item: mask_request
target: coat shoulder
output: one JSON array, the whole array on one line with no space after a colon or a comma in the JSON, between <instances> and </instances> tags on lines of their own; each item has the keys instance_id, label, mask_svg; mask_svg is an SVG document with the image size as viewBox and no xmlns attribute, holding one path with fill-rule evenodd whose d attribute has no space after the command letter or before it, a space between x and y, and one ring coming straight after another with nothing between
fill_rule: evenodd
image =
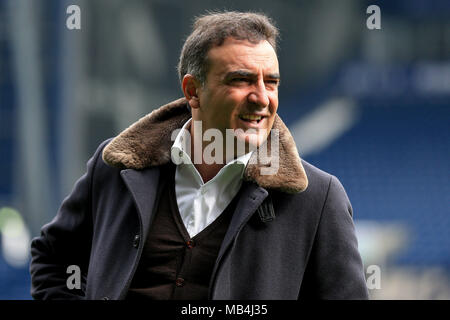
<instances>
[{"instance_id":1,"label":"coat shoulder","mask_svg":"<svg viewBox=\"0 0 450 320\"><path fill-rule=\"evenodd\" d=\"M308 187L306 191L310 192L314 190L316 191L325 189L326 192L332 179L333 175L321 169L320 169L306 161L302 159L302 164L305 170L308 180Z\"/></svg>"},{"instance_id":2,"label":"coat shoulder","mask_svg":"<svg viewBox=\"0 0 450 320\"><path fill-rule=\"evenodd\" d=\"M346 191L340 180L335 176L318 168L311 164L303 160L301 160L309 181L308 189L306 190L308 193L308 198L316 199L321 201L322 199L334 205L341 206L351 213L349 215L353 215L352 207Z\"/></svg>"},{"instance_id":3,"label":"coat shoulder","mask_svg":"<svg viewBox=\"0 0 450 320\"><path fill-rule=\"evenodd\" d=\"M109 138L105 140L98 145L96 150L92 157L93 159L96 163L95 168L96 166L96 169L100 167L105 168L112 168L103 158L103 154L104 150L110 143L113 139L114 138Z\"/></svg>"},{"instance_id":4,"label":"coat shoulder","mask_svg":"<svg viewBox=\"0 0 450 320\"><path fill-rule=\"evenodd\" d=\"M322 205L327 201L334 200L345 203L349 202L345 189L337 177L321 169L320 169L304 160L301 161L308 179L308 188L303 192L299 194L300 198L305 200L309 203L314 203Z\"/></svg>"},{"instance_id":5,"label":"coat shoulder","mask_svg":"<svg viewBox=\"0 0 450 320\"><path fill-rule=\"evenodd\" d=\"M103 158L103 153L105 148L109 145L113 138L109 138L100 143L91 159L93 162L93 173L95 181L101 181L105 182L110 180L113 177L120 174L121 168L114 167L107 163Z\"/></svg>"}]
</instances>

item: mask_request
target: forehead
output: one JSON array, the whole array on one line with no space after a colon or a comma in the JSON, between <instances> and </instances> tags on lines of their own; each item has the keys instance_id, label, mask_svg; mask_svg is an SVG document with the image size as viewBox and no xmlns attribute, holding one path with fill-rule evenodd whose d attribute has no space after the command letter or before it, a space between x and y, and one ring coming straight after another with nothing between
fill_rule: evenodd
<instances>
[{"instance_id":1,"label":"forehead","mask_svg":"<svg viewBox=\"0 0 450 320\"><path fill-rule=\"evenodd\" d=\"M238 40L231 38L227 38L221 46L214 47L208 52L209 68L209 73L215 75L220 75L231 71L242 70L252 71L256 73L264 72L262 74L271 73L278 73L279 71L278 60L275 51L268 41L264 40L256 44L254 44L245 40Z\"/></svg>"}]
</instances>

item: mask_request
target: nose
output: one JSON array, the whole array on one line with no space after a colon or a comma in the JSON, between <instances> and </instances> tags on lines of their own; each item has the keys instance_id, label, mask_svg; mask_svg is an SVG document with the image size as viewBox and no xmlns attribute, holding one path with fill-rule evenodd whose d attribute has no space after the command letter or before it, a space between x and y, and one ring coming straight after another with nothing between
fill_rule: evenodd
<instances>
[{"instance_id":1,"label":"nose","mask_svg":"<svg viewBox=\"0 0 450 320\"><path fill-rule=\"evenodd\" d=\"M249 93L248 98L248 102L252 104L258 105L259 107L264 108L268 107L269 103L269 99L264 82L265 81L261 80L256 83L253 90Z\"/></svg>"}]
</instances>

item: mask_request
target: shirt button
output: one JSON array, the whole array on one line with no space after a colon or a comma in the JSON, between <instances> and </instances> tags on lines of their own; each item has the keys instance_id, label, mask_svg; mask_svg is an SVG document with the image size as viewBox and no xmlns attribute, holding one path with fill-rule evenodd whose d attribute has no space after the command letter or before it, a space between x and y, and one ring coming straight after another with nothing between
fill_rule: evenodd
<instances>
[{"instance_id":1,"label":"shirt button","mask_svg":"<svg viewBox=\"0 0 450 320\"><path fill-rule=\"evenodd\" d=\"M192 249L195 245L194 241L192 239L188 241L187 240L186 244L189 249Z\"/></svg>"},{"instance_id":2,"label":"shirt button","mask_svg":"<svg viewBox=\"0 0 450 320\"><path fill-rule=\"evenodd\" d=\"M184 284L185 280L182 278L177 278L175 282L176 286L178 287L182 287Z\"/></svg>"},{"instance_id":3,"label":"shirt button","mask_svg":"<svg viewBox=\"0 0 450 320\"><path fill-rule=\"evenodd\" d=\"M179 157L182 158L183 156L183 151L179 151Z\"/></svg>"}]
</instances>

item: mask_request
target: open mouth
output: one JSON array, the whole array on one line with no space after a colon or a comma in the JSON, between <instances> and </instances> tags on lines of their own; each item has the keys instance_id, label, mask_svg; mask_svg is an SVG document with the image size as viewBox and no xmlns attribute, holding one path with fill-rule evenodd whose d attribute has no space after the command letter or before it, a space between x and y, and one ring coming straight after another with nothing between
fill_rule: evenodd
<instances>
[{"instance_id":1,"label":"open mouth","mask_svg":"<svg viewBox=\"0 0 450 320\"><path fill-rule=\"evenodd\" d=\"M239 118L245 122L253 124L258 124L265 118L267 117L260 115L246 114L248 115L240 115Z\"/></svg>"}]
</instances>

